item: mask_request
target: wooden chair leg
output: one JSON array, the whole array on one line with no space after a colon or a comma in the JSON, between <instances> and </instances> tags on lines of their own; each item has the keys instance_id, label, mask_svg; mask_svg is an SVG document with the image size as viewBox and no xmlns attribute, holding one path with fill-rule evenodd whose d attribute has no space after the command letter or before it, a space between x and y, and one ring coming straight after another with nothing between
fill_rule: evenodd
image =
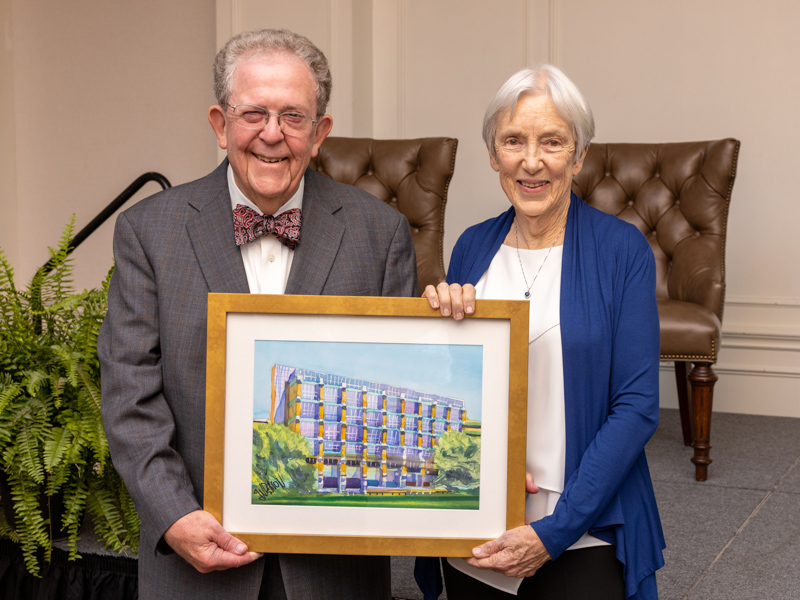
<instances>
[{"instance_id":1,"label":"wooden chair leg","mask_svg":"<svg viewBox=\"0 0 800 600\"><path fill-rule=\"evenodd\" d=\"M696 481L703 481L707 479L708 466L712 461L709 454L711 448L710 441L710 433L713 393L713 387L718 378L712 368L711 363L703 362L697 362L688 377L692 393L692 446L694 450L694 456L690 459L696 465Z\"/></svg>"},{"instance_id":2,"label":"wooden chair leg","mask_svg":"<svg viewBox=\"0 0 800 600\"><path fill-rule=\"evenodd\" d=\"M692 442L692 420L690 416L689 395L688 393L689 387L687 376L686 362L678 361L674 362L680 416L684 443L688 447Z\"/></svg>"}]
</instances>

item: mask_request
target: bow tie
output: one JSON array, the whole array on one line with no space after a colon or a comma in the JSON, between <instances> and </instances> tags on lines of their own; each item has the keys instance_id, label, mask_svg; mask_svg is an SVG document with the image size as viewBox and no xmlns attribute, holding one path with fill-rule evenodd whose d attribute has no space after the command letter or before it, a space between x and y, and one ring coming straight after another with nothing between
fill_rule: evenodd
<instances>
[{"instance_id":1,"label":"bow tie","mask_svg":"<svg viewBox=\"0 0 800 600\"><path fill-rule=\"evenodd\" d=\"M236 245L240 246L255 240L262 235L272 234L283 244L291 249L295 249L299 242L301 218L301 210L297 208L291 209L282 213L276 217L259 215L255 210L239 203L233 210L233 214Z\"/></svg>"}]
</instances>

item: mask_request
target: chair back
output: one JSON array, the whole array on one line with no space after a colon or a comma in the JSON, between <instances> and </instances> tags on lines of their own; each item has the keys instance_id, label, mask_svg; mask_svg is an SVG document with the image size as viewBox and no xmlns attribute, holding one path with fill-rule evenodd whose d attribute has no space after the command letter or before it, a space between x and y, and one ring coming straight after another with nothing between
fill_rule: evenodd
<instances>
[{"instance_id":1,"label":"chair back","mask_svg":"<svg viewBox=\"0 0 800 600\"><path fill-rule=\"evenodd\" d=\"M637 226L649 240L655 256L657 268L657 298L674 300L702 305L714 313L721 323L725 288L725 273L724 262L727 220L740 143L732 138L718 141L652 144L607 143L590 145L582 171L573 179L573 191L589 204L605 212L613 214Z\"/></svg>"},{"instance_id":2,"label":"chair back","mask_svg":"<svg viewBox=\"0 0 800 600\"><path fill-rule=\"evenodd\" d=\"M418 279L420 294L427 284L435 285L445 278L443 256L444 214L448 188L454 169L457 140L443 137L406 140L379 140L363 138L328 137L321 146L318 156L311 161L311 167L337 181L358 187L374 195L405 215L410 223L417 261Z\"/></svg>"}]
</instances>

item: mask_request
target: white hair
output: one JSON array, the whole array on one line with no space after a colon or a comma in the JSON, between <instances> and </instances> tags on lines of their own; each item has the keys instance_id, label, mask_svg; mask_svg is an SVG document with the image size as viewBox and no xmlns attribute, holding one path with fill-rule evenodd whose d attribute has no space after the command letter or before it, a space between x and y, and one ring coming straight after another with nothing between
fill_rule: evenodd
<instances>
[{"instance_id":1,"label":"white hair","mask_svg":"<svg viewBox=\"0 0 800 600\"><path fill-rule=\"evenodd\" d=\"M332 89L332 80L328 62L325 56L308 38L284 29L266 29L258 31L244 32L230 39L216 56L214 64L214 91L218 104L224 108L232 91L232 82L235 69L242 62L253 57L286 54L294 55L303 61L309 69L316 84L316 118L325 113Z\"/></svg>"},{"instance_id":2,"label":"white hair","mask_svg":"<svg viewBox=\"0 0 800 600\"><path fill-rule=\"evenodd\" d=\"M514 74L503 84L487 107L483 123L483 138L492 156L496 156L495 139L499 120L509 111L513 114L520 97L527 95L535 96L544 95L549 96L562 119L572 128L576 144L576 155L580 155L589 144L594 136L595 126L590 106L573 82L559 69L552 65L545 64L524 69Z\"/></svg>"}]
</instances>

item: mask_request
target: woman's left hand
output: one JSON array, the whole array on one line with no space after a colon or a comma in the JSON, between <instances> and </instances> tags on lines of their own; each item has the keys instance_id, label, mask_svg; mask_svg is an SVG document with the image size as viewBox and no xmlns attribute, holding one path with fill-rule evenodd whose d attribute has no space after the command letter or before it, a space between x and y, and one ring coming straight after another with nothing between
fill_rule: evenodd
<instances>
[{"instance_id":1,"label":"woman's left hand","mask_svg":"<svg viewBox=\"0 0 800 600\"><path fill-rule=\"evenodd\" d=\"M528 525L508 530L498 538L473 549L473 558L466 559L467 564L477 568L489 569L510 577L531 577L546 562L551 559L549 553L532 527Z\"/></svg>"},{"instance_id":2,"label":"woman's left hand","mask_svg":"<svg viewBox=\"0 0 800 600\"><path fill-rule=\"evenodd\" d=\"M475 307L476 291L473 285L468 283L463 286L455 283L449 285L444 281L435 286L427 285L421 297L427 298L431 308L440 310L442 316L447 317L452 315L455 320L460 320L464 318L465 314L470 315L474 313Z\"/></svg>"}]
</instances>

